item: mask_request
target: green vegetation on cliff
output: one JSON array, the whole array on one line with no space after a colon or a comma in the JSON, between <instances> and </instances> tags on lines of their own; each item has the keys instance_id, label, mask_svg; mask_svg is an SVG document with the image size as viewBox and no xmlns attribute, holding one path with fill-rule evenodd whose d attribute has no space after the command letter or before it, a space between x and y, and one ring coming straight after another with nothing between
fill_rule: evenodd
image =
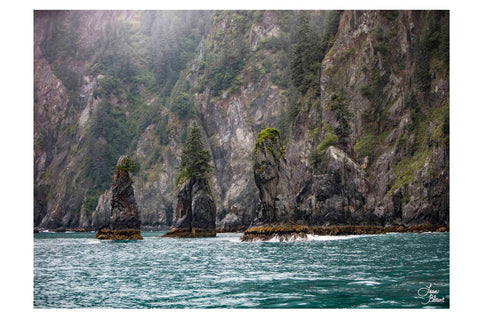
<instances>
[{"instance_id":1,"label":"green vegetation on cliff","mask_svg":"<svg viewBox=\"0 0 480 320\"><path fill-rule=\"evenodd\" d=\"M278 165L280 159L284 157L286 149L286 146L281 144L280 135L280 131L275 128L265 128L258 134L254 149L255 155L255 162L257 158L256 153L259 147L260 147L266 150L272 155ZM258 172L263 172L264 168L263 164L258 168Z\"/></svg>"},{"instance_id":2,"label":"green vegetation on cliff","mask_svg":"<svg viewBox=\"0 0 480 320\"><path fill-rule=\"evenodd\" d=\"M430 13L432 16L428 23L424 24L414 46L415 62L415 82L422 93L428 94L430 90L432 76L431 75L432 71L448 74L449 70L449 11L434 11Z\"/></svg>"},{"instance_id":3,"label":"green vegetation on cliff","mask_svg":"<svg viewBox=\"0 0 480 320\"><path fill-rule=\"evenodd\" d=\"M128 156L125 156L119 164L117 165L116 169L119 170L126 172L134 173L137 172L138 168L137 162Z\"/></svg>"},{"instance_id":4,"label":"green vegetation on cliff","mask_svg":"<svg viewBox=\"0 0 480 320\"><path fill-rule=\"evenodd\" d=\"M274 128L264 128L258 135L255 145L255 149L256 151L258 147L263 141L268 140L272 141L273 144L276 144L279 140L280 142L280 133L278 129Z\"/></svg>"},{"instance_id":5,"label":"green vegetation on cliff","mask_svg":"<svg viewBox=\"0 0 480 320\"><path fill-rule=\"evenodd\" d=\"M320 85L321 63L325 55L333 43L333 39L338 29L339 17L339 13L335 11L331 11L326 14L325 22L325 26L322 33L314 32L311 26L310 15L307 11L302 11L298 23L299 27L295 37L295 42L292 49L292 57L290 62L291 78L296 88L304 95L312 85L318 90Z\"/></svg>"}]
</instances>

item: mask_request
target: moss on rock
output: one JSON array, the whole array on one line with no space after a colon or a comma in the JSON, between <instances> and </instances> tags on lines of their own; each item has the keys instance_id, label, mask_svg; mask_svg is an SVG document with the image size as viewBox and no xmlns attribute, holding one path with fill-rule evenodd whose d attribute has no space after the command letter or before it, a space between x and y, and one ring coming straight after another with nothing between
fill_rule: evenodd
<instances>
[{"instance_id":1,"label":"moss on rock","mask_svg":"<svg viewBox=\"0 0 480 320\"><path fill-rule=\"evenodd\" d=\"M165 238L192 238L211 237L215 237L216 235L216 230L198 229L195 228L191 229L177 229L173 228L167 233L160 237Z\"/></svg>"},{"instance_id":2,"label":"moss on rock","mask_svg":"<svg viewBox=\"0 0 480 320\"><path fill-rule=\"evenodd\" d=\"M280 133L278 129L274 128L264 128L258 135L255 146L255 152L262 141L269 140L271 140L273 144L277 143L277 141L280 141Z\"/></svg>"}]
</instances>

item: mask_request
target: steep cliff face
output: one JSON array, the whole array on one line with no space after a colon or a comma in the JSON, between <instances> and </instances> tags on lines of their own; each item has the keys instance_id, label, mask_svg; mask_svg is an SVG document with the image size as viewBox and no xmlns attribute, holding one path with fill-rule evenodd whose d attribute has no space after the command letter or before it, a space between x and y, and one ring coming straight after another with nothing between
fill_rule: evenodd
<instances>
[{"instance_id":1,"label":"steep cliff face","mask_svg":"<svg viewBox=\"0 0 480 320\"><path fill-rule=\"evenodd\" d=\"M334 45L323 60L319 98L307 93L311 106L300 112L295 123L293 140L287 147L287 158L292 165L297 204L308 222L326 224L357 224L380 223L391 224L448 223L449 198L448 185L448 121L449 105L448 82L448 63L441 59L442 51L441 29L448 25L448 14L440 12L363 12L347 11L342 14ZM421 77L424 66L428 75L426 79ZM301 150L311 150L309 159ZM429 46L429 52L422 51L422 46ZM328 145L336 145L327 149Z\"/></svg>"},{"instance_id":2,"label":"steep cliff face","mask_svg":"<svg viewBox=\"0 0 480 320\"><path fill-rule=\"evenodd\" d=\"M101 107L99 99L94 94L104 76L92 70L95 63L95 52L99 40L103 37L105 26L118 19L125 20L133 18L135 12L93 11L89 12L75 11L36 11L34 17L34 137L35 224L47 228L84 226L90 224L91 212L96 206L99 194L95 191L95 182L88 173L92 166L90 160L94 154L99 155L101 150L106 148L106 141L97 135L98 141L91 139L98 134L92 131L95 121L94 117ZM105 178L103 184L106 190L110 182L108 177L115 166L116 161L121 153L117 153L110 161L109 169L103 171ZM97 150L91 148L95 145Z\"/></svg>"},{"instance_id":3,"label":"steep cliff face","mask_svg":"<svg viewBox=\"0 0 480 320\"><path fill-rule=\"evenodd\" d=\"M241 230L253 223L260 198L254 170L256 134L266 127L280 128L286 170L279 171L288 174L288 190L283 197L294 200L281 220L314 224L389 224L448 223L449 193L448 115L449 105L448 59L442 53L448 45L448 12L406 11L343 11L332 24L326 12L310 12L310 31L323 41L322 35L329 32L332 36L318 46L324 53L313 52L315 72L306 75L300 89L292 83L290 70L292 47L298 41L300 13L285 11L194 11L174 12L106 11L68 12L35 12L34 56L35 174L35 226L50 228L62 226L96 229L102 225L108 210L110 176L120 155L127 153L135 156L139 169L132 179L143 228L170 228L178 219L174 214L178 191L175 180L187 127L194 121L198 122L213 160L214 169L211 179L211 190L217 206L216 226L228 230Z\"/></svg>"},{"instance_id":4,"label":"steep cliff face","mask_svg":"<svg viewBox=\"0 0 480 320\"><path fill-rule=\"evenodd\" d=\"M299 205L298 209L301 213L303 217L303 221L308 225L335 225L348 224L352 225L363 224L374 224L378 223L374 216L367 209L367 205L372 200L368 190L370 186L365 172L363 168L353 160L343 151L334 146L331 146L324 152L322 168L312 177L310 181L306 181L303 188L296 196L296 200Z\"/></svg>"}]
</instances>

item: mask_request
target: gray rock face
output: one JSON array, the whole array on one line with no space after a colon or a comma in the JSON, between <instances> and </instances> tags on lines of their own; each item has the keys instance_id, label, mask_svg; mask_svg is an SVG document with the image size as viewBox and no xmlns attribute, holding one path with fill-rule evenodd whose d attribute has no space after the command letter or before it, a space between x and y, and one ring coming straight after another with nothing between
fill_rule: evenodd
<instances>
[{"instance_id":1,"label":"gray rock face","mask_svg":"<svg viewBox=\"0 0 480 320\"><path fill-rule=\"evenodd\" d=\"M289 175L290 171L284 157L285 149L280 143L280 137L278 131L270 129L265 129L260 133L255 150L254 171L255 183L259 190L260 202L258 206L255 224L263 224L282 223L294 220L293 213L293 203L291 195L290 179ZM271 130L267 136L262 138L262 134L266 133L266 130Z\"/></svg>"},{"instance_id":2,"label":"gray rock face","mask_svg":"<svg viewBox=\"0 0 480 320\"><path fill-rule=\"evenodd\" d=\"M197 229L215 230L216 210L215 202L212 197L208 191L208 184L207 180L203 179L196 179L197 181L193 184L192 189L192 218L191 227Z\"/></svg>"},{"instance_id":3,"label":"gray rock face","mask_svg":"<svg viewBox=\"0 0 480 320\"><path fill-rule=\"evenodd\" d=\"M110 229L114 230L129 229L140 229L141 223L134 194L133 184L128 172L120 167L126 158L126 156L122 156L118 161L116 170L113 177L113 181L111 187L112 193L111 204Z\"/></svg>"},{"instance_id":4,"label":"gray rock face","mask_svg":"<svg viewBox=\"0 0 480 320\"><path fill-rule=\"evenodd\" d=\"M111 208L112 190L108 189L104 194L100 195L95 211L93 211L91 225L85 226L85 228L98 229L99 227L108 225L110 221Z\"/></svg>"},{"instance_id":5,"label":"gray rock face","mask_svg":"<svg viewBox=\"0 0 480 320\"><path fill-rule=\"evenodd\" d=\"M319 174L313 176L312 180L306 184L302 191L296 196L296 200L303 219L308 225L334 225L357 224L373 224L378 222L375 218L366 208L369 196L369 185L363 168L353 160L343 151L337 147L331 146L325 151L324 158L324 163Z\"/></svg>"},{"instance_id":6,"label":"gray rock face","mask_svg":"<svg viewBox=\"0 0 480 320\"><path fill-rule=\"evenodd\" d=\"M188 237L211 236L215 236L216 220L216 208L214 200L209 189L208 180L201 178L193 177L184 182L178 194L178 199L175 214L176 221L175 224L175 229L165 235L168 237Z\"/></svg>"},{"instance_id":7,"label":"gray rock face","mask_svg":"<svg viewBox=\"0 0 480 320\"><path fill-rule=\"evenodd\" d=\"M129 174L131 160L126 156L121 156L118 161L113 177L111 188L111 213L109 223L98 230L96 236L97 239L115 240L141 240L142 238L140 230L141 222L134 194L133 183Z\"/></svg>"}]
</instances>

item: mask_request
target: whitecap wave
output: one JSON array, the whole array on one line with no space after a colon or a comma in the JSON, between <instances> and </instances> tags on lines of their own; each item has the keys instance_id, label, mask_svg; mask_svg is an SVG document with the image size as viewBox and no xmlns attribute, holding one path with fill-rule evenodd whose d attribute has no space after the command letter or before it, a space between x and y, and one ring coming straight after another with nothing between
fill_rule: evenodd
<instances>
[{"instance_id":1,"label":"whitecap wave","mask_svg":"<svg viewBox=\"0 0 480 320\"><path fill-rule=\"evenodd\" d=\"M368 236L369 235L315 235L307 234L307 239L311 241L326 241L345 240L351 239Z\"/></svg>"},{"instance_id":2,"label":"whitecap wave","mask_svg":"<svg viewBox=\"0 0 480 320\"><path fill-rule=\"evenodd\" d=\"M300 236L296 235L286 236L278 236L278 235L266 241L269 242L286 242L303 241L307 241L307 238L305 237Z\"/></svg>"},{"instance_id":3,"label":"whitecap wave","mask_svg":"<svg viewBox=\"0 0 480 320\"><path fill-rule=\"evenodd\" d=\"M362 284L368 286L374 286L379 285L382 283L375 281L371 280L367 280L361 279L363 280L357 280L353 282L348 283L351 284Z\"/></svg>"},{"instance_id":4,"label":"whitecap wave","mask_svg":"<svg viewBox=\"0 0 480 320\"><path fill-rule=\"evenodd\" d=\"M314 234L298 235L295 234L290 236L279 236L277 235L270 239L265 242L294 242L317 241L327 241L346 240L367 236L369 235L340 235L336 236L326 235L312 235Z\"/></svg>"},{"instance_id":5,"label":"whitecap wave","mask_svg":"<svg viewBox=\"0 0 480 320\"><path fill-rule=\"evenodd\" d=\"M292 235L276 235L268 240L256 239L249 240L248 242L271 242L275 243L280 242L296 242L317 241L332 241L353 239L362 237L371 236L373 235L316 235L310 234L302 235L294 234ZM228 241L238 243L242 242L240 236L233 238L232 240L232 236Z\"/></svg>"},{"instance_id":6,"label":"whitecap wave","mask_svg":"<svg viewBox=\"0 0 480 320\"><path fill-rule=\"evenodd\" d=\"M231 238L240 237L244 234L240 232L226 232L224 233L217 233L216 236L218 238Z\"/></svg>"},{"instance_id":7,"label":"whitecap wave","mask_svg":"<svg viewBox=\"0 0 480 320\"><path fill-rule=\"evenodd\" d=\"M93 244L99 244L101 241L97 239L90 239L92 240L88 240L84 243L87 245L88 243L88 245Z\"/></svg>"}]
</instances>

